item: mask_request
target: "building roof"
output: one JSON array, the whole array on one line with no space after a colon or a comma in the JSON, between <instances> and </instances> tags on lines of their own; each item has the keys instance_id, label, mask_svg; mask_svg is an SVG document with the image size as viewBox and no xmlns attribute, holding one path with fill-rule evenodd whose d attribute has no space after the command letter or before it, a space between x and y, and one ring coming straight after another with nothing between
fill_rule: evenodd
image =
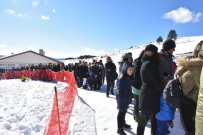
<instances>
[{"instance_id":1,"label":"building roof","mask_svg":"<svg viewBox=\"0 0 203 135\"><path fill-rule=\"evenodd\" d=\"M30 50L28 51L27 51L20 53L12 55L6 57L0 58L0 63L3 63L1 62L5 63L5 61L6 61L10 59L10 60L16 57L20 57L18 56L24 55L24 59L23 57L24 61L27 57L28 55L26 54L32 54L34 57L34 54L36 58L43 58L48 60L49 62L46 63L61 63L61 62L57 60L50 57L48 57L44 55L42 55L38 53L31 50ZM45 62L40 62L40 59L36 59L38 60L34 59L34 60L32 59L29 60L27 59L29 61L25 61L23 62L28 64L31 63L43 63ZM17 63L21 63L20 60L19 62L15 62ZM22 61L22 58L21 59Z\"/></svg>"}]
</instances>

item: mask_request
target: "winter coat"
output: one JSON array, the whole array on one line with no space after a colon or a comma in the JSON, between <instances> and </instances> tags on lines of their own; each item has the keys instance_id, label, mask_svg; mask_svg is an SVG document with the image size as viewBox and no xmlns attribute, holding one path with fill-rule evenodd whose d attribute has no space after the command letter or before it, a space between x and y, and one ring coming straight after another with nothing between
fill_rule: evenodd
<instances>
[{"instance_id":1,"label":"winter coat","mask_svg":"<svg viewBox=\"0 0 203 135\"><path fill-rule=\"evenodd\" d=\"M114 63L112 62L108 62L105 64L106 78L108 80L115 80L114 76L115 76L116 71L116 67Z\"/></svg>"},{"instance_id":2,"label":"winter coat","mask_svg":"<svg viewBox=\"0 0 203 135\"><path fill-rule=\"evenodd\" d=\"M159 111L156 115L157 120L166 121L173 120L174 118L175 113L175 109L170 107L164 100L163 98L163 94L161 94L160 99L160 113Z\"/></svg>"},{"instance_id":3,"label":"winter coat","mask_svg":"<svg viewBox=\"0 0 203 135\"><path fill-rule=\"evenodd\" d=\"M132 95L131 82L132 80L130 76L126 74L120 74L119 77L117 84L117 90L116 95L118 107L120 111L125 112L127 109L129 104L131 103L132 99Z\"/></svg>"},{"instance_id":4,"label":"winter coat","mask_svg":"<svg viewBox=\"0 0 203 135\"><path fill-rule=\"evenodd\" d=\"M140 96L139 100L140 102L140 106L142 110L150 111L151 112L156 113L160 111L160 95L161 91L165 88L162 86L161 85L161 79L159 75L159 71L158 64L156 61L151 58L142 57L142 63L143 61L140 71L141 78L142 80L142 84L140 92Z\"/></svg>"},{"instance_id":5,"label":"winter coat","mask_svg":"<svg viewBox=\"0 0 203 135\"><path fill-rule=\"evenodd\" d=\"M200 79L199 93L197 103L196 115L195 122L195 135L202 135L203 131L203 72L201 72ZM203 71L203 68L202 69Z\"/></svg>"},{"instance_id":6,"label":"winter coat","mask_svg":"<svg viewBox=\"0 0 203 135\"><path fill-rule=\"evenodd\" d=\"M140 74L141 64L142 66L141 58L137 60L135 64L133 77L132 86L137 89L140 90L142 83L142 82Z\"/></svg>"},{"instance_id":7,"label":"winter coat","mask_svg":"<svg viewBox=\"0 0 203 135\"><path fill-rule=\"evenodd\" d=\"M75 72L74 70L76 77L83 78L83 74L82 65L78 64L75 68Z\"/></svg>"},{"instance_id":8,"label":"winter coat","mask_svg":"<svg viewBox=\"0 0 203 135\"><path fill-rule=\"evenodd\" d=\"M90 75L89 80L92 82L98 82L99 71L99 67L94 64L92 66L91 64L90 71Z\"/></svg>"},{"instance_id":9,"label":"winter coat","mask_svg":"<svg viewBox=\"0 0 203 135\"><path fill-rule=\"evenodd\" d=\"M196 103L197 101L199 91L200 77L202 67L203 63L203 59L195 58L190 58L178 57L176 61L178 66L176 72L180 77L180 82L183 90L183 94L187 96L187 97L191 99ZM191 90L194 89L194 92L191 93Z\"/></svg>"},{"instance_id":10,"label":"winter coat","mask_svg":"<svg viewBox=\"0 0 203 135\"><path fill-rule=\"evenodd\" d=\"M200 79L199 91L197 103L196 113L195 124L195 135L202 135L203 131L203 72L201 72ZM201 50L198 55L199 58L203 59L203 47L201 47ZM203 67L202 65L202 69L203 71Z\"/></svg>"},{"instance_id":11,"label":"winter coat","mask_svg":"<svg viewBox=\"0 0 203 135\"><path fill-rule=\"evenodd\" d=\"M83 78L87 78L88 76L87 77L88 71L88 67L85 65L81 65L80 69L81 71L81 77Z\"/></svg>"},{"instance_id":12,"label":"winter coat","mask_svg":"<svg viewBox=\"0 0 203 135\"><path fill-rule=\"evenodd\" d=\"M169 75L172 77L174 77L174 67L173 60L172 56L166 56L163 52L162 50L159 54L160 58L159 71L159 75L162 76L163 76L163 75L166 71L168 74Z\"/></svg>"},{"instance_id":13,"label":"winter coat","mask_svg":"<svg viewBox=\"0 0 203 135\"><path fill-rule=\"evenodd\" d=\"M118 63L119 65L119 74L122 70L122 67L124 62L123 61Z\"/></svg>"}]
</instances>

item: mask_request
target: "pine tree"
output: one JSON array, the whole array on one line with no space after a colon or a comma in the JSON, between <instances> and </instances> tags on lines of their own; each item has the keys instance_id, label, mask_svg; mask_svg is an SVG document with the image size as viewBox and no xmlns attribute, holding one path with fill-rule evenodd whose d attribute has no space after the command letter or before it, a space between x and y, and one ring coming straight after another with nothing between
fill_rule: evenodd
<instances>
[{"instance_id":1,"label":"pine tree","mask_svg":"<svg viewBox=\"0 0 203 135\"><path fill-rule=\"evenodd\" d=\"M163 42L163 40L162 36L159 36L156 41L156 42L160 44L160 42Z\"/></svg>"},{"instance_id":2,"label":"pine tree","mask_svg":"<svg viewBox=\"0 0 203 135\"><path fill-rule=\"evenodd\" d=\"M177 35L175 30L170 30L168 34L167 39L171 39L176 40L177 39Z\"/></svg>"}]
</instances>

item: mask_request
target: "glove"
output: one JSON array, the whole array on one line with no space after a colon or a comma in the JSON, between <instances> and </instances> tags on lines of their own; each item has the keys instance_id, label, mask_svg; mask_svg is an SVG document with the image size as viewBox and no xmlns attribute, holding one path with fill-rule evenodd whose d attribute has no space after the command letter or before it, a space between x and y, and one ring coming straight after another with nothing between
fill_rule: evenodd
<instances>
[{"instance_id":1,"label":"glove","mask_svg":"<svg viewBox=\"0 0 203 135\"><path fill-rule=\"evenodd\" d=\"M172 128L173 128L173 121L171 120L167 122L167 125Z\"/></svg>"}]
</instances>

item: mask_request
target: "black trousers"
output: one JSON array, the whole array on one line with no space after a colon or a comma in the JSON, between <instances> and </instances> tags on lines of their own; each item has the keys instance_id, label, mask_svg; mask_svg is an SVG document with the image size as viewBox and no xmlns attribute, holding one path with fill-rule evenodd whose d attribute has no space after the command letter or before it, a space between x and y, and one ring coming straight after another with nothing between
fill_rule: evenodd
<instances>
[{"instance_id":1,"label":"black trousers","mask_svg":"<svg viewBox=\"0 0 203 135\"><path fill-rule=\"evenodd\" d=\"M141 110L141 113L138 118L137 134L138 135L144 135L145 127L149 119L151 120L151 135L156 135L157 124L156 115L155 113L148 111Z\"/></svg>"},{"instance_id":2,"label":"black trousers","mask_svg":"<svg viewBox=\"0 0 203 135\"><path fill-rule=\"evenodd\" d=\"M135 95L134 93L134 101L135 99L134 106L134 116L138 116L139 114L139 95Z\"/></svg>"},{"instance_id":3,"label":"black trousers","mask_svg":"<svg viewBox=\"0 0 203 135\"><path fill-rule=\"evenodd\" d=\"M78 77L77 76L76 81L78 87L82 87L83 85L83 78L82 77Z\"/></svg>"},{"instance_id":4,"label":"black trousers","mask_svg":"<svg viewBox=\"0 0 203 135\"><path fill-rule=\"evenodd\" d=\"M125 116L127 112L127 110L124 112L119 111L117 116L117 120L118 128L123 128L123 126L125 123Z\"/></svg>"},{"instance_id":5,"label":"black trousers","mask_svg":"<svg viewBox=\"0 0 203 135\"><path fill-rule=\"evenodd\" d=\"M107 83L107 87L106 94L109 95L109 91L113 91L114 86L115 82L115 80L108 78L106 78Z\"/></svg>"},{"instance_id":6,"label":"black trousers","mask_svg":"<svg viewBox=\"0 0 203 135\"><path fill-rule=\"evenodd\" d=\"M185 135L195 135L195 121L196 105L197 107L196 103L195 103L191 100L185 97L183 98L185 99L181 100L180 107L180 113L181 123L185 131Z\"/></svg>"}]
</instances>

